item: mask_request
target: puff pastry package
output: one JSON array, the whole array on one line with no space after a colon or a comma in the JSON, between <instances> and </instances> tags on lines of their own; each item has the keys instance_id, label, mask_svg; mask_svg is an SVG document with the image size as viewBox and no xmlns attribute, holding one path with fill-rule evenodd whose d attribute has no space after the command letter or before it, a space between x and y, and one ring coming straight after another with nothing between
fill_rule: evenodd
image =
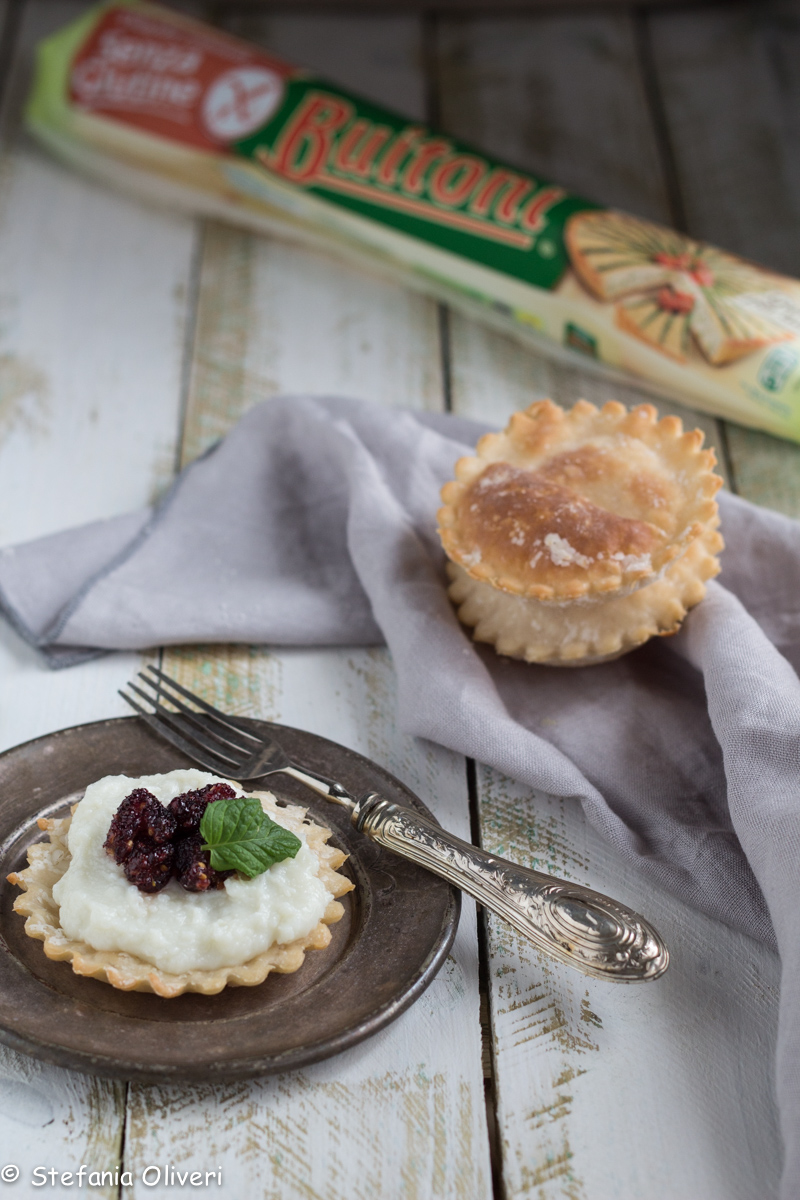
<instances>
[{"instance_id":1,"label":"puff pastry package","mask_svg":"<svg viewBox=\"0 0 800 1200\"><path fill-rule=\"evenodd\" d=\"M717 414L800 441L800 283L654 223L607 209L342 89L255 46L170 10L136 0L112 0L88 11L41 43L26 120L31 133L71 164L116 186L176 207L319 244L395 277L558 354L579 354L650 380L661 390Z\"/></svg>"},{"instance_id":2,"label":"puff pastry package","mask_svg":"<svg viewBox=\"0 0 800 1200\"><path fill-rule=\"evenodd\" d=\"M719 572L718 554L722 547L715 495L722 481L714 472L714 451L703 448L701 431L684 432L677 416L657 417L656 409L646 404L629 411L615 401L600 408L581 400L568 412L546 399L513 416L505 432L484 435L473 457L459 459L454 478L441 489L444 504L439 513L440 536L449 559L450 593L462 622L473 629L474 640L491 643L499 653L531 662L561 666L586 665L613 659L655 636L676 633L686 614L705 595L705 582Z\"/></svg>"}]
</instances>

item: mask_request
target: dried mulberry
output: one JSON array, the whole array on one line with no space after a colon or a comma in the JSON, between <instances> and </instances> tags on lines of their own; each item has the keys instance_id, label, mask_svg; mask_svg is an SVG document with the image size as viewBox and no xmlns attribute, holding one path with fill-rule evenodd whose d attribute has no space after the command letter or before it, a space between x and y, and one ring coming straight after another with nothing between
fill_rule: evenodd
<instances>
[{"instance_id":1,"label":"dried mulberry","mask_svg":"<svg viewBox=\"0 0 800 1200\"><path fill-rule=\"evenodd\" d=\"M125 877L141 891L147 893L155 893L164 888L172 877L175 848L172 843L157 845L150 839L138 839L123 866Z\"/></svg>"},{"instance_id":2,"label":"dried mulberry","mask_svg":"<svg viewBox=\"0 0 800 1200\"><path fill-rule=\"evenodd\" d=\"M174 798L169 805L169 810L173 815L177 823L177 827L183 832L196 832L199 828L202 817L208 804L216 801L233 798L236 793L230 785L221 782L207 785L202 788L184 793Z\"/></svg>"},{"instance_id":3,"label":"dried mulberry","mask_svg":"<svg viewBox=\"0 0 800 1200\"><path fill-rule=\"evenodd\" d=\"M124 863L132 853L138 839L147 838L155 845L163 845L171 841L178 827L174 815L159 802L155 796L144 788L137 788L123 801L112 819L104 846L118 864Z\"/></svg>"},{"instance_id":4,"label":"dried mulberry","mask_svg":"<svg viewBox=\"0 0 800 1200\"><path fill-rule=\"evenodd\" d=\"M203 840L199 832L181 839L176 844L174 867L179 882L187 891L199 892L222 887L224 882L233 872L229 871L218 872L210 866L209 852L202 849Z\"/></svg>"}]
</instances>

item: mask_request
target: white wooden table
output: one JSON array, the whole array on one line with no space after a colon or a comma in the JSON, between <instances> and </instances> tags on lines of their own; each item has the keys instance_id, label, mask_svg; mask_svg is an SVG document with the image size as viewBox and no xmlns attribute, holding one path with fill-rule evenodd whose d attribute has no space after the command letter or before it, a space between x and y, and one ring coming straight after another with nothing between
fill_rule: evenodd
<instances>
[{"instance_id":1,"label":"white wooden table","mask_svg":"<svg viewBox=\"0 0 800 1200\"><path fill-rule=\"evenodd\" d=\"M480 922L467 902L452 956L430 990L396 1023L360 1047L315 1067L267 1080L206 1088L126 1086L59 1070L0 1048L0 1161L21 1167L7 1195L33 1196L32 1168L129 1170L135 1185L94 1189L102 1197L172 1196L176 1188L144 1187L140 1173L150 1164L223 1172L218 1193L233 1200L433 1200L440 1197L554 1200L766 1200L775 1193L781 1156L772 1080L779 966L772 954L657 889L601 842L572 804L538 795L438 747L408 738L395 725L393 666L384 650L274 650L268 647L202 646L154 653L167 669L230 710L307 728L367 754L412 786L451 829L510 856L615 894L652 918L673 949L673 967L656 986L625 988L595 983L540 957L495 919ZM0 179L0 546L135 508L160 495L174 476L256 401L281 392L339 392L380 404L452 411L499 423L538 397L638 400L637 387L615 388L578 368L556 365L429 301L301 247L148 208L74 176L30 144L19 128L33 44L84 9L81 0L3 0L0 62L12 65L3 97ZM376 8L367 14L217 9L182 2L182 9L204 15L411 115L433 115L453 132L605 201L683 226L782 269L800 271L800 182L791 148L798 135L797 79L785 68L800 37L796 8L784 4L632 13L625 8L432 15ZM115 690L140 666L141 656L123 653L54 674L3 623L0 627L0 744L4 748L55 729L124 713ZM700 417L738 491L797 515L800 508L798 448ZM76 1194L48 1176L47 1195Z\"/></svg>"}]
</instances>

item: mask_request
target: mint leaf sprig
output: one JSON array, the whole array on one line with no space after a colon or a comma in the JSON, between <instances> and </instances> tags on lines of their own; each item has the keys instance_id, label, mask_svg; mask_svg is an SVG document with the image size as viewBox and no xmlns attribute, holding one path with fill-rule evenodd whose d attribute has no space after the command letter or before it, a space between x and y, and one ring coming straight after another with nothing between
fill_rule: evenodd
<instances>
[{"instance_id":1,"label":"mint leaf sprig","mask_svg":"<svg viewBox=\"0 0 800 1200\"><path fill-rule=\"evenodd\" d=\"M207 806L200 823L200 833L203 839L203 850L210 851L210 865L216 871L235 870L248 879L266 871L277 862L295 857L302 845L301 840L293 833L272 820L263 810L259 801L254 797L237 797L213 802Z\"/></svg>"}]
</instances>

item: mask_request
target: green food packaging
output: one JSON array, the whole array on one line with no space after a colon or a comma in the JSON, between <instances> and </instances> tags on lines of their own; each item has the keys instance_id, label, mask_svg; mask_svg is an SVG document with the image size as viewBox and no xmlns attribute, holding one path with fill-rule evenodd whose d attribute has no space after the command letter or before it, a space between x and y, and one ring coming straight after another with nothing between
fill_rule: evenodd
<instances>
[{"instance_id":1,"label":"green food packaging","mask_svg":"<svg viewBox=\"0 0 800 1200\"><path fill-rule=\"evenodd\" d=\"M115 186L182 209L318 244L366 263L555 353L592 359L598 366L635 374L658 391L717 415L800 442L800 283L651 222L603 208L279 60L260 48L166 9L136 0L114 0L99 6L40 44L26 123L35 136L66 160Z\"/></svg>"}]
</instances>

